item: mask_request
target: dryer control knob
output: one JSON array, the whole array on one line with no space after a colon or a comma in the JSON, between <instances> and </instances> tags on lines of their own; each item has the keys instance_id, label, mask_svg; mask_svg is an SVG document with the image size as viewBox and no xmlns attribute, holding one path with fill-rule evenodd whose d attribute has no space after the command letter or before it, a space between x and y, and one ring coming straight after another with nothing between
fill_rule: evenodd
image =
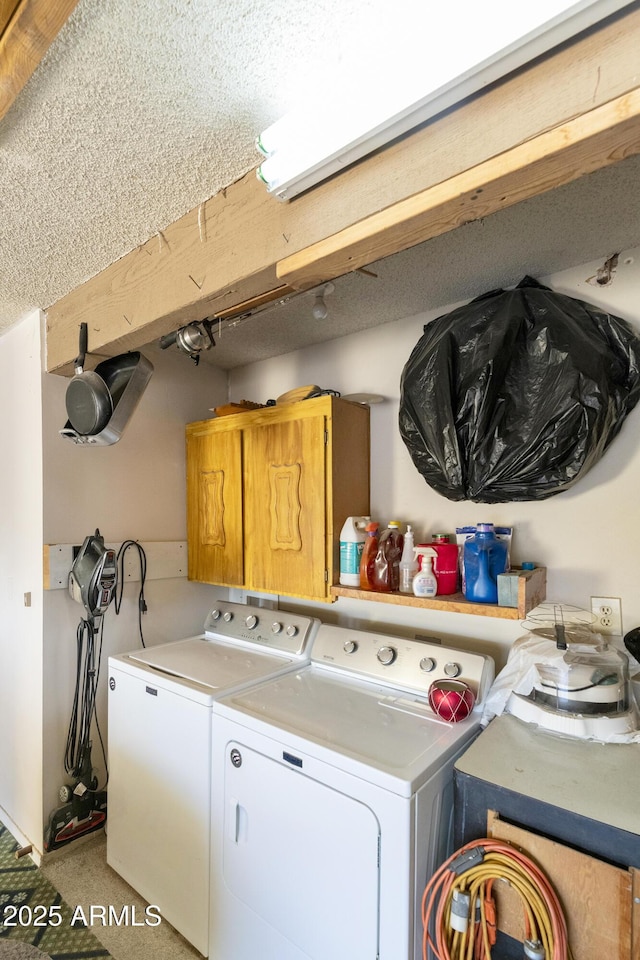
<instances>
[{"instance_id":1,"label":"dryer control knob","mask_svg":"<svg viewBox=\"0 0 640 960\"><path fill-rule=\"evenodd\" d=\"M272 633L277 634L278 634L282 631L283 627L282 623L277 621L276 621L272 623L271 628Z\"/></svg>"},{"instance_id":2,"label":"dryer control knob","mask_svg":"<svg viewBox=\"0 0 640 960\"><path fill-rule=\"evenodd\" d=\"M390 665L395 661L397 653L396 649L390 646L382 646L377 652L377 658L382 665Z\"/></svg>"},{"instance_id":3,"label":"dryer control knob","mask_svg":"<svg viewBox=\"0 0 640 960\"><path fill-rule=\"evenodd\" d=\"M425 657L420 660L419 666L421 670L425 672L430 672L434 670L436 666L436 662L433 658L429 657Z\"/></svg>"},{"instance_id":4,"label":"dryer control knob","mask_svg":"<svg viewBox=\"0 0 640 960\"><path fill-rule=\"evenodd\" d=\"M461 667L458 663L452 662L447 662L444 667L444 672L448 677L453 678L457 677L461 672Z\"/></svg>"},{"instance_id":5,"label":"dryer control knob","mask_svg":"<svg viewBox=\"0 0 640 960\"><path fill-rule=\"evenodd\" d=\"M344 653L351 654L357 651L358 647L357 641L352 640L346 640L343 646Z\"/></svg>"},{"instance_id":6,"label":"dryer control knob","mask_svg":"<svg viewBox=\"0 0 640 960\"><path fill-rule=\"evenodd\" d=\"M258 617L254 615L249 615L245 620L246 627L250 629L254 629L258 623Z\"/></svg>"},{"instance_id":7,"label":"dryer control knob","mask_svg":"<svg viewBox=\"0 0 640 960\"><path fill-rule=\"evenodd\" d=\"M232 622L234 614L230 611L226 611L223 615L223 620L228 623L228 622Z\"/></svg>"},{"instance_id":8,"label":"dryer control knob","mask_svg":"<svg viewBox=\"0 0 640 960\"><path fill-rule=\"evenodd\" d=\"M211 611L211 618L213 621L217 621L220 617L221 616L221 612L220 610L216 608Z\"/></svg>"},{"instance_id":9,"label":"dryer control knob","mask_svg":"<svg viewBox=\"0 0 640 960\"><path fill-rule=\"evenodd\" d=\"M287 626L286 631L287 636L292 637L293 637L297 636L298 632L298 628L296 625L290 624L292 625Z\"/></svg>"}]
</instances>

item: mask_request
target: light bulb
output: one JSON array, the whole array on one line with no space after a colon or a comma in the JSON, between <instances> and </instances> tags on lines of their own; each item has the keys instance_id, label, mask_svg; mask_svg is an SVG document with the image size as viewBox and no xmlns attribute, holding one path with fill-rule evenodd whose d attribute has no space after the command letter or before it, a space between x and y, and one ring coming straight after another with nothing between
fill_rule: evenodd
<instances>
[{"instance_id":1,"label":"light bulb","mask_svg":"<svg viewBox=\"0 0 640 960\"><path fill-rule=\"evenodd\" d=\"M328 310L324 301L324 298L322 292L316 296L312 310L313 319L320 321L325 320L328 315Z\"/></svg>"},{"instance_id":2,"label":"light bulb","mask_svg":"<svg viewBox=\"0 0 640 960\"><path fill-rule=\"evenodd\" d=\"M335 288L333 282L328 282L316 293L315 300L312 309L312 315L314 319L319 321L327 319L328 311L324 298L327 295L333 293Z\"/></svg>"}]
</instances>

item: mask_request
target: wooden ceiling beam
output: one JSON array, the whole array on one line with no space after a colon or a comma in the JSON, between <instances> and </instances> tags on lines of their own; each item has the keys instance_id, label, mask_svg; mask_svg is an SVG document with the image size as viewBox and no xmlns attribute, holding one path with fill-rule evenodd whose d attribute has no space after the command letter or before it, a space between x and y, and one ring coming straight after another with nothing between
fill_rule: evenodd
<instances>
[{"instance_id":1,"label":"wooden ceiling beam","mask_svg":"<svg viewBox=\"0 0 640 960\"><path fill-rule=\"evenodd\" d=\"M284 283L301 290L358 268L504 206L551 189L640 150L637 125L638 96L637 53L640 43L640 8L628 12L536 62L433 121L424 128L286 204L271 198L252 172L176 222L47 309L47 370L68 374L77 353L79 324L85 320L89 328L89 350L102 354L137 348L189 321L215 315L229 315L253 299L274 294Z\"/></svg>"},{"instance_id":2,"label":"wooden ceiling beam","mask_svg":"<svg viewBox=\"0 0 640 960\"><path fill-rule=\"evenodd\" d=\"M4 117L27 82L34 72L60 30L77 4L79 0L0 0L0 119Z\"/></svg>"},{"instance_id":3,"label":"wooden ceiling beam","mask_svg":"<svg viewBox=\"0 0 640 960\"><path fill-rule=\"evenodd\" d=\"M385 256L391 255L527 199L541 194L640 152L640 93L638 89L549 131L442 183L426 189L280 261L277 266L277 277L295 289L305 289L355 270Z\"/></svg>"}]
</instances>

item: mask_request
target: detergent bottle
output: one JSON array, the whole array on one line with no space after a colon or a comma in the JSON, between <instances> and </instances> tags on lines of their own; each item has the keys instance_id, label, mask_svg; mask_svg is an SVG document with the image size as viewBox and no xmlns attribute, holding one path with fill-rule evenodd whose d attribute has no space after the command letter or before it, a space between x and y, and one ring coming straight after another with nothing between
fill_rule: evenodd
<instances>
[{"instance_id":1,"label":"detergent bottle","mask_svg":"<svg viewBox=\"0 0 640 960\"><path fill-rule=\"evenodd\" d=\"M365 541L365 528L371 517L365 516L347 517L340 534L340 568L339 581L341 585L356 587L360 587L360 563Z\"/></svg>"},{"instance_id":2,"label":"detergent bottle","mask_svg":"<svg viewBox=\"0 0 640 960\"><path fill-rule=\"evenodd\" d=\"M506 541L497 539L493 523L479 523L475 535L465 541L463 546L464 584L464 596L472 602L498 604L497 576L508 571L508 545Z\"/></svg>"},{"instance_id":3,"label":"detergent bottle","mask_svg":"<svg viewBox=\"0 0 640 960\"><path fill-rule=\"evenodd\" d=\"M429 545L435 550L436 556L433 561L433 569L438 585L438 596L455 594L458 590L459 572L459 555L458 544L450 543L448 534L434 533Z\"/></svg>"},{"instance_id":4,"label":"detergent bottle","mask_svg":"<svg viewBox=\"0 0 640 960\"><path fill-rule=\"evenodd\" d=\"M378 547L373 568L373 589L382 592L397 592L399 588L399 566L403 548L403 536L399 528L399 521L389 521L388 527L382 532L379 538Z\"/></svg>"},{"instance_id":5,"label":"detergent bottle","mask_svg":"<svg viewBox=\"0 0 640 960\"><path fill-rule=\"evenodd\" d=\"M366 525L365 529L366 537L360 563L360 589L367 590L373 590L373 569L378 547L378 534L379 524L376 522L371 522Z\"/></svg>"},{"instance_id":6,"label":"detergent bottle","mask_svg":"<svg viewBox=\"0 0 640 960\"><path fill-rule=\"evenodd\" d=\"M416 597L435 597L437 594L437 581L432 568L433 559L437 556L436 552L431 546L420 545L413 550L420 565L420 568L413 578L413 592Z\"/></svg>"},{"instance_id":7,"label":"detergent bottle","mask_svg":"<svg viewBox=\"0 0 640 960\"><path fill-rule=\"evenodd\" d=\"M404 538L403 549L399 566L399 592L406 594L413 594L413 580L419 569L419 564L415 556L414 539L412 528L408 523Z\"/></svg>"}]
</instances>

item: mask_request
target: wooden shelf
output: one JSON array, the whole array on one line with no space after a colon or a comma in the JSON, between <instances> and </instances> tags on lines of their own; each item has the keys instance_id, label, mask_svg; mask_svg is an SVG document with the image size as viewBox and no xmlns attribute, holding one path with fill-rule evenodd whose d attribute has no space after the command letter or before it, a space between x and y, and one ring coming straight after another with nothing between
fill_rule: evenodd
<instances>
[{"instance_id":1,"label":"wooden shelf","mask_svg":"<svg viewBox=\"0 0 640 960\"><path fill-rule=\"evenodd\" d=\"M508 620L517 620L524 619L528 612L544 600L546 596L546 567L538 567L530 571L517 570L511 571L518 574L518 607L511 607L469 602L460 592L446 597L423 598L397 593L382 593L337 585L331 587L332 596L371 601L440 611L498 618Z\"/></svg>"}]
</instances>

